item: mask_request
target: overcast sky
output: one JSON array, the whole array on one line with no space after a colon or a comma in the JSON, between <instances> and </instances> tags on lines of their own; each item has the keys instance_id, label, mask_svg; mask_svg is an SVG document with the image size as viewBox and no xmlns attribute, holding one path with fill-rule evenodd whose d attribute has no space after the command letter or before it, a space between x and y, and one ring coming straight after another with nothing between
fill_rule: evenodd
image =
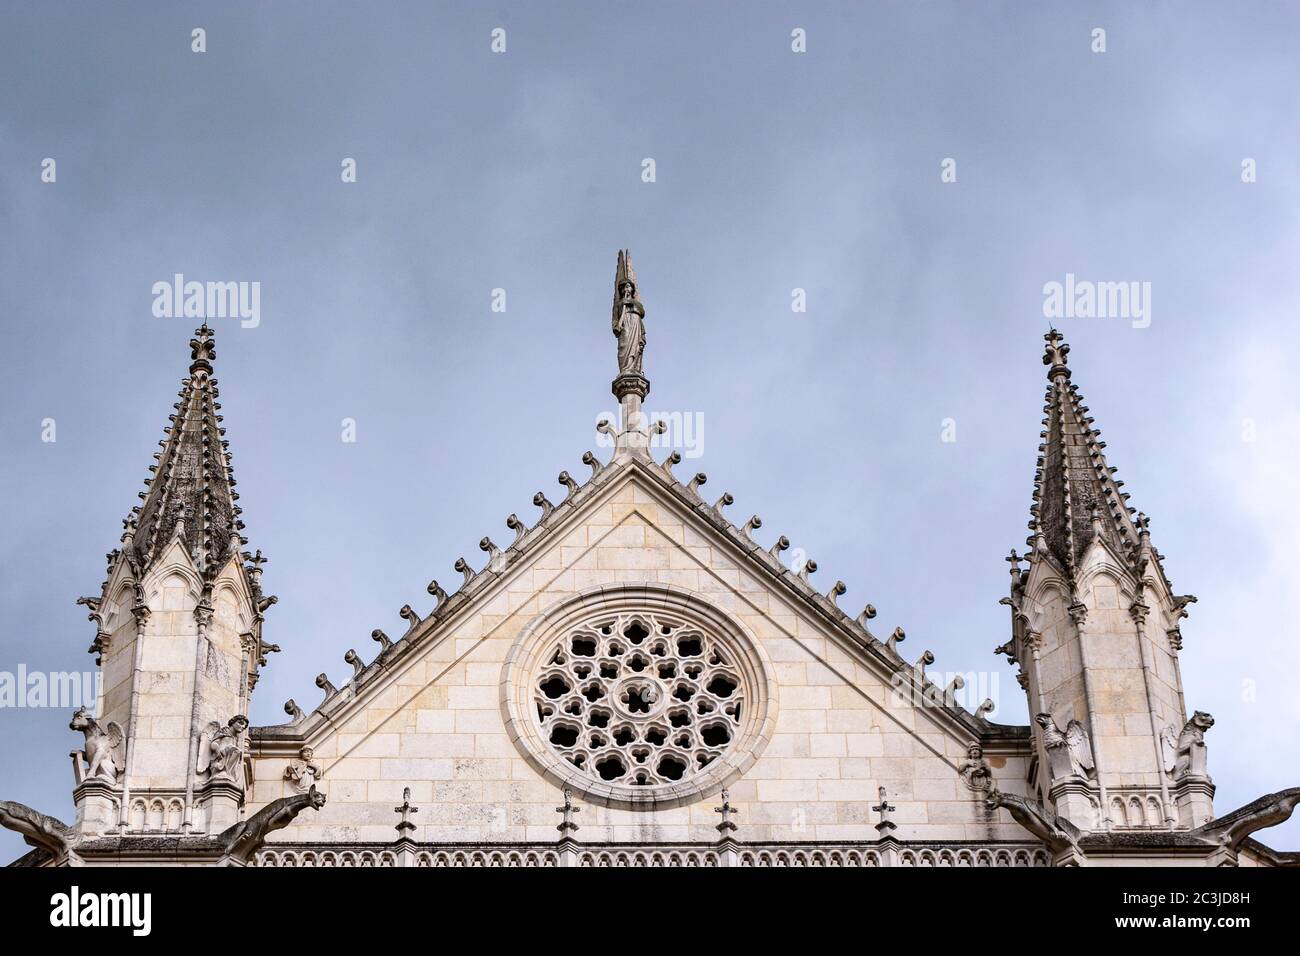
<instances>
[{"instance_id":1,"label":"overcast sky","mask_svg":"<svg viewBox=\"0 0 1300 956\"><path fill-rule=\"evenodd\" d=\"M1300 415L1294 390L1300 274L1299 8L1287 3L676 4L66 4L6 3L0 24L0 486L7 507L0 544L0 670L84 671L94 630L74 598L96 593L187 369L193 319L154 317L152 284L172 277L261 283L260 325L215 319L218 375L250 545L267 554L268 639L282 645L255 690L253 722L279 723L285 698L315 707L317 672L343 678L347 647L372 654L371 629L401 630L400 605L428 611L427 581L455 582L458 555L480 565L479 538L507 541L506 514L534 519L533 491L559 494L558 471L580 473L616 367L609 312L616 248L631 247L647 312L649 409L700 417L703 455L678 470L708 472L708 492L735 494L734 515L761 514L765 544L783 533L819 562L818 583L847 582L846 606L877 605L877 634L905 626L909 658L933 648L939 670L996 674L1002 721L1027 720L1013 673L991 650L1008 637L1005 553L1024 544L1043 399L1043 284L1066 278L1151 283L1149 327L1121 318L1061 318L1077 382L1179 591L1200 597L1183 627L1186 702L1217 719L1207 739L1219 813L1300 781L1296 551ZM68 709L0 710L0 794L71 821ZM1300 846L1300 822L1260 835L1279 848ZM0 858L24 851L15 834L1 834ZM343 159L356 159L357 183L340 182ZM206 53L191 52L192 28L206 29ZM793 29L806 29L807 53L791 52ZM40 181L44 158L56 160L57 182ZM806 289L807 312L791 311L793 289ZM356 420L356 442L341 441L342 419ZM506 30L506 53L489 49L496 27ZM493 289L506 289L506 312L491 311ZM1095 27L1106 29L1106 52L1092 52Z\"/></svg>"}]
</instances>

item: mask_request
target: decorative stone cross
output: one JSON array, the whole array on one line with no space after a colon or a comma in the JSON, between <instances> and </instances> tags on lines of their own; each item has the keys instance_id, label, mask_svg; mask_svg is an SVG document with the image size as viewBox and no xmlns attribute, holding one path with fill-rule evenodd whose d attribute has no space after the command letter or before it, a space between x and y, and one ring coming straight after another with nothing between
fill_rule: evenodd
<instances>
[{"instance_id":1,"label":"decorative stone cross","mask_svg":"<svg viewBox=\"0 0 1300 956\"><path fill-rule=\"evenodd\" d=\"M882 836L887 835L889 831L897 828L889 816L898 808L888 803L885 787L881 786L878 791L880 804L869 808L873 811L878 813L881 819L876 828Z\"/></svg>"},{"instance_id":2,"label":"decorative stone cross","mask_svg":"<svg viewBox=\"0 0 1300 956\"><path fill-rule=\"evenodd\" d=\"M739 812L729 804L729 791L725 788L721 793L723 804L719 807L714 808L714 812L721 814L722 818L716 828L723 837L726 837L729 832L737 831L737 826L730 818L730 816Z\"/></svg>"},{"instance_id":3,"label":"decorative stone cross","mask_svg":"<svg viewBox=\"0 0 1300 956\"><path fill-rule=\"evenodd\" d=\"M572 792L567 788L563 790L564 805L555 809L556 813L562 813L562 821L557 827L563 838L569 837L580 828L573 818L574 814L581 812L580 808L574 807L572 799Z\"/></svg>"},{"instance_id":4,"label":"decorative stone cross","mask_svg":"<svg viewBox=\"0 0 1300 956\"><path fill-rule=\"evenodd\" d=\"M411 789L407 786L403 792L403 805L394 808L394 811L401 814L401 820L395 827L401 837L407 837L417 826L410 820L410 815L418 812L418 808L410 804Z\"/></svg>"}]
</instances>

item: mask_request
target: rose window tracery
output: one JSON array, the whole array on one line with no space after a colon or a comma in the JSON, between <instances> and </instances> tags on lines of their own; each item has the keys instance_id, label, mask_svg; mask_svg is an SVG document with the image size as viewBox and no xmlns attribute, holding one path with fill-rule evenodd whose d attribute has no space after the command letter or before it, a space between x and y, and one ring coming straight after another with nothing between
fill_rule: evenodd
<instances>
[{"instance_id":1,"label":"rose window tracery","mask_svg":"<svg viewBox=\"0 0 1300 956\"><path fill-rule=\"evenodd\" d=\"M745 714L746 696L730 650L704 629L654 613L628 612L594 618L566 630L554 643L536 680L534 703L541 735L559 756L596 780L640 786L671 784L689 778L715 761L737 736Z\"/></svg>"},{"instance_id":2,"label":"rose window tracery","mask_svg":"<svg viewBox=\"0 0 1300 956\"><path fill-rule=\"evenodd\" d=\"M728 617L690 596L665 588L658 601L648 601L645 586L625 594L602 592L600 601L574 599L574 607L555 609L524 632L508 660L504 677L503 709L512 738L529 761L557 783L583 791L588 799L610 805L667 807L689 802L710 788L717 789L752 764L771 734L773 690L762 651Z\"/></svg>"}]
</instances>

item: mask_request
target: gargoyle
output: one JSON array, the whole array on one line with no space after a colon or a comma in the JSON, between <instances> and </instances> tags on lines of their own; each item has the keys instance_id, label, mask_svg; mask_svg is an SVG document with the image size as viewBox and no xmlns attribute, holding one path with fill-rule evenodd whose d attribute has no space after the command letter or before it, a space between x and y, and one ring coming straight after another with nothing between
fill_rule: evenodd
<instances>
[{"instance_id":1,"label":"gargoyle","mask_svg":"<svg viewBox=\"0 0 1300 956\"><path fill-rule=\"evenodd\" d=\"M45 850L57 856L71 852L80 839L75 830L53 817L41 813L21 803L10 801L0 801L0 826L19 833L29 845Z\"/></svg>"},{"instance_id":2,"label":"gargoyle","mask_svg":"<svg viewBox=\"0 0 1300 956\"><path fill-rule=\"evenodd\" d=\"M240 864L246 864L255 852L261 848L270 833L288 826L302 810L309 806L317 811L326 804L326 797L313 786L306 792L274 800L251 817L237 823L221 833L217 838L223 846L226 857Z\"/></svg>"},{"instance_id":3,"label":"gargoyle","mask_svg":"<svg viewBox=\"0 0 1300 956\"><path fill-rule=\"evenodd\" d=\"M1077 842L1081 834L1077 827L1064 818L1059 817L1039 804L1031 803L1022 797L1004 794L995 788L987 794L986 805L991 811L1004 807L1017 823L1043 842L1055 853L1070 850L1077 850Z\"/></svg>"},{"instance_id":4,"label":"gargoyle","mask_svg":"<svg viewBox=\"0 0 1300 956\"><path fill-rule=\"evenodd\" d=\"M1240 843L1254 832L1286 822L1300 802L1300 787L1296 787L1263 796L1254 801L1192 831L1192 835L1236 851Z\"/></svg>"}]
</instances>

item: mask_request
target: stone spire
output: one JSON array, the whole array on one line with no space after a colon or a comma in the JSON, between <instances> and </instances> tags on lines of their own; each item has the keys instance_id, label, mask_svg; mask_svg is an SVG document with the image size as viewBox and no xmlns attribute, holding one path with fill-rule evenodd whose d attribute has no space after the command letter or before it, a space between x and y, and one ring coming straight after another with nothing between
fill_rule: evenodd
<instances>
[{"instance_id":1,"label":"stone spire","mask_svg":"<svg viewBox=\"0 0 1300 956\"><path fill-rule=\"evenodd\" d=\"M1207 776L1175 772L1169 758L1169 739L1176 739L1187 721L1178 657L1182 639L1179 624L1194 596L1174 594L1152 543L1145 516L1134 512L1104 455L1105 445L1071 376L1068 346L1054 328L1044 336L1048 383L1031 512L1028 569L1021 571L1021 557L1012 551L1010 593L1002 602L1011 608L1012 639L995 650L1019 666L1018 678L1034 715L1035 763L1030 775L1041 803L1083 830L1140 827L1196 827L1211 815L1212 785Z\"/></svg>"},{"instance_id":2,"label":"stone spire","mask_svg":"<svg viewBox=\"0 0 1300 956\"><path fill-rule=\"evenodd\" d=\"M1124 562L1134 561L1139 540L1138 520L1127 504L1128 494L1121 491L1122 482L1113 478L1115 469L1108 466L1103 451L1105 447L1076 386L1072 384L1067 358L1070 349L1055 328L1045 335L1046 347L1042 362L1049 367L1041 436L1030 521L1031 561L1044 552L1055 562L1068 580L1073 581L1078 561L1092 542L1099 538Z\"/></svg>"},{"instance_id":3,"label":"stone spire","mask_svg":"<svg viewBox=\"0 0 1300 956\"><path fill-rule=\"evenodd\" d=\"M243 543L234 477L218 400L218 389L212 363L216 354L212 330L204 323L190 342L191 363L161 443L163 451L154 455L158 463L150 467L153 476L145 481L149 491L141 493L143 504L134 509L125 523L124 548L138 578L165 550L173 539L179 537L201 574L211 581Z\"/></svg>"}]
</instances>

